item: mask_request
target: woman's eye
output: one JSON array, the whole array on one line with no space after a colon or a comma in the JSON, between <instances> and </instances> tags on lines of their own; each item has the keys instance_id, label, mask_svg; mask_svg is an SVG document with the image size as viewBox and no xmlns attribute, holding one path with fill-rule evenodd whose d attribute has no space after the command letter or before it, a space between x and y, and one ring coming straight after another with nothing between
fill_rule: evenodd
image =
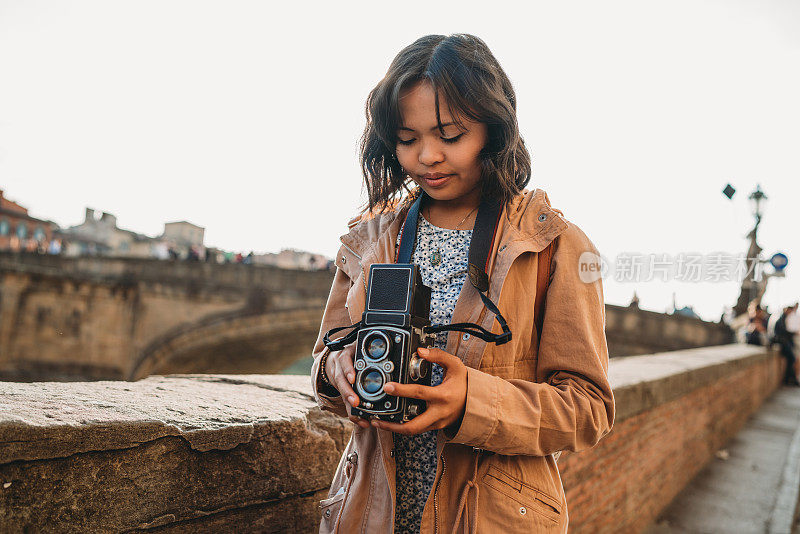
<instances>
[{"instance_id":1,"label":"woman's eye","mask_svg":"<svg viewBox=\"0 0 800 534\"><path fill-rule=\"evenodd\" d=\"M464 134L462 133L458 135L450 138L440 137L442 141L449 144L456 143ZM413 138L408 140L397 139L397 143L401 145L410 145L417 140Z\"/></svg>"},{"instance_id":2,"label":"woman's eye","mask_svg":"<svg viewBox=\"0 0 800 534\"><path fill-rule=\"evenodd\" d=\"M462 133L452 138L447 138L441 137L442 141L449 144L457 142L464 134Z\"/></svg>"}]
</instances>

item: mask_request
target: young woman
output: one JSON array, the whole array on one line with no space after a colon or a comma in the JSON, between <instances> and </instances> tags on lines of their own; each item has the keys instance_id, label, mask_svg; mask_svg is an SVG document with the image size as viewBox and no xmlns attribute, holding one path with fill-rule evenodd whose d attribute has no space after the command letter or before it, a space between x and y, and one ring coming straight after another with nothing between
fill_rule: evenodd
<instances>
[{"instance_id":1,"label":"young woman","mask_svg":"<svg viewBox=\"0 0 800 534\"><path fill-rule=\"evenodd\" d=\"M473 35L425 35L401 51L368 97L367 122L361 146L361 162L369 201L364 213L351 222L336 259L337 269L314 350L312 382L319 405L356 423L326 499L321 502L321 532L366 533L449 532L567 532L567 505L556 462L561 450L577 451L591 447L611 429L614 416L613 394L607 378L608 355L604 329L604 299L600 276L588 276L600 255L582 231L552 207L543 190L525 191L531 172L531 160L518 130L513 86L484 42ZM369 265L396 262L398 241L409 207L422 194L413 259L432 292L430 318L432 325L472 322L498 333L495 314L486 309L477 290L467 280L467 256L480 200L492 199L502 207L488 259L489 288L486 293L507 320L513 334L511 341L498 346L461 332L439 332L432 349L417 352L433 366L433 387L387 383L383 388L389 394L426 400L427 410L405 424L363 420L350 413L360 403L354 389L353 344L333 353L323 343L324 332L359 321L364 310Z\"/></svg>"}]
</instances>

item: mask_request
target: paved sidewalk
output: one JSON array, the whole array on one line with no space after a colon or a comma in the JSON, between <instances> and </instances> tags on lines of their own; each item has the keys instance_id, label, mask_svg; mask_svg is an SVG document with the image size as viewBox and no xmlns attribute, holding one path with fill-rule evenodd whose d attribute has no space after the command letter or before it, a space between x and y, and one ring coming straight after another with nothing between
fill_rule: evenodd
<instances>
[{"instance_id":1,"label":"paved sidewalk","mask_svg":"<svg viewBox=\"0 0 800 534\"><path fill-rule=\"evenodd\" d=\"M800 484L800 387L782 387L772 395L748 421L743 428L689 484L647 530L645 534L715 534L719 533L730 534L800 534L797 525L792 529Z\"/></svg>"}]
</instances>

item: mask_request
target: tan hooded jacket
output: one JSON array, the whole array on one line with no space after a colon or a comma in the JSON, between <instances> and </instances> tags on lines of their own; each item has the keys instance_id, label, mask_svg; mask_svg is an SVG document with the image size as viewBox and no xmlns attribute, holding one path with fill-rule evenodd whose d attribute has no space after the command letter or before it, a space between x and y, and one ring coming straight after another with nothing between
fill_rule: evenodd
<instances>
[{"instance_id":1,"label":"tan hooded jacket","mask_svg":"<svg viewBox=\"0 0 800 534\"><path fill-rule=\"evenodd\" d=\"M580 229L550 205L545 191L523 191L504 209L489 262L490 289L487 296L498 305L513 332L512 342L498 346L458 332L449 332L445 351L460 357L468 369L467 399L463 420L455 435L437 432L438 465L434 487L423 510L422 533L480 532L529 533L563 533L568 529L567 505L556 461L560 450L580 451L596 444L612 428L615 411L613 393L607 377L608 355L605 333L605 311L598 250ZM328 498L320 503L322 533L392 533L395 510L395 467L391 432L355 426L332 483ZM347 414L341 396L329 397L319 394L319 360L326 350L321 335L329 329L360 321L366 297L366 278L371 264L394 262L397 238L408 204L370 219L351 221L351 232L341 237L342 245L335 261L337 268L314 351L314 363L311 373L315 396L320 406L346 418ZM452 317L452 322L473 322L495 332L501 331L492 314L485 309L475 288L465 282ZM541 339L537 335L534 316L538 253L554 242Z\"/></svg>"}]
</instances>

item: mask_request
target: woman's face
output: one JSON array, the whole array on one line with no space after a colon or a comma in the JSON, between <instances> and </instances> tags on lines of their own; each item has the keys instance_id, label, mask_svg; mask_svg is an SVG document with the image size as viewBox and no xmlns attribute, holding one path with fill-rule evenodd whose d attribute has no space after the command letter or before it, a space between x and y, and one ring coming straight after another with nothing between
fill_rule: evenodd
<instances>
[{"instance_id":1,"label":"woman's face","mask_svg":"<svg viewBox=\"0 0 800 534\"><path fill-rule=\"evenodd\" d=\"M444 135L439 131L436 118L435 94L429 82L422 81L400 93L400 109L403 123L397 132L396 156L401 165L414 181L431 197L440 201L476 201L480 198L481 165L479 154L487 140L487 126L483 123L475 122L465 117L461 120L466 130L461 130L454 124L445 99L440 95L439 106Z\"/></svg>"}]
</instances>

